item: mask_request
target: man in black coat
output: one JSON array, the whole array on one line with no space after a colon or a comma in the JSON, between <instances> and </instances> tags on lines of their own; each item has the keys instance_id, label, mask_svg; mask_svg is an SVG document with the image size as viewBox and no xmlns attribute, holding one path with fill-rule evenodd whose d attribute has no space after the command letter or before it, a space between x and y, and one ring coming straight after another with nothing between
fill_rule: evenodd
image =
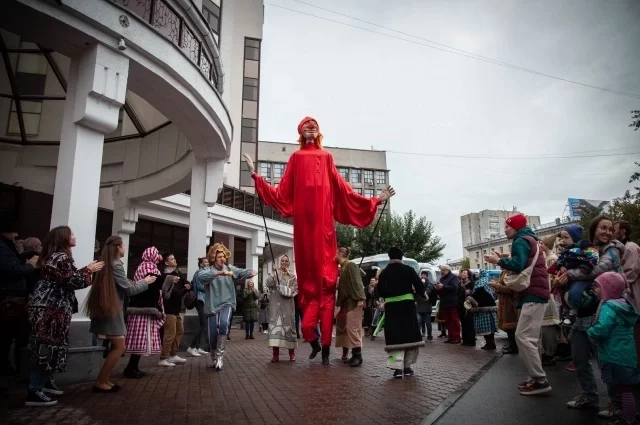
<instances>
[{"instance_id":1,"label":"man in black coat","mask_svg":"<svg viewBox=\"0 0 640 425\"><path fill-rule=\"evenodd\" d=\"M439 308L446 324L446 327L449 332L449 338L444 343L450 343L457 344L461 342L461 326L458 311L459 283L457 276L452 273L449 265L444 265L440 267L442 275L439 282L436 286L440 300Z\"/></svg>"},{"instance_id":2,"label":"man in black coat","mask_svg":"<svg viewBox=\"0 0 640 425\"><path fill-rule=\"evenodd\" d=\"M16 221L11 217L0 217L0 321L1 325L0 330L0 376L11 376L16 374L16 370L10 366L9 357L12 341L16 340L14 358L17 371L20 367L21 349L28 344L29 328L27 309L27 279L37 274L39 270L35 268L38 256L33 256L25 262L22 261L13 241L18 235Z\"/></svg>"},{"instance_id":3,"label":"man in black coat","mask_svg":"<svg viewBox=\"0 0 640 425\"><path fill-rule=\"evenodd\" d=\"M394 369L394 378L401 378L414 375L410 366L417 361L419 347L423 347L424 343L418 322L414 296L425 298L425 286L413 268L402 263L403 254L401 250L394 247L389 250L389 264L380 274L377 285L378 295L385 299L385 350L388 354L387 367Z\"/></svg>"}]
</instances>

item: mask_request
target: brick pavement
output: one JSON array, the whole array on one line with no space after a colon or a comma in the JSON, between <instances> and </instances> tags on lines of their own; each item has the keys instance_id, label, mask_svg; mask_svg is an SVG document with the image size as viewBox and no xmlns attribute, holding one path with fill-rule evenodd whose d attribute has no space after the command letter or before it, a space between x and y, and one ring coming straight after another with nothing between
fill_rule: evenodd
<instances>
[{"instance_id":1,"label":"brick pavement","mask_svg":"<svg viewBox=\"0 0 640 425\"><path fill-rule=\"evenodd\" d=\"M149 375L141 380L123 380L120 373L127 360L123 358L112 378L124 388L118 394L91 394L91 383L68 386L56 407L23 408L24 388L13 388L10 400L0 400L0 423L7 424L87 425L120 424L178 425L223 424L361 424L417 424L453 392L496 355L479 349L449 345L437 340L423 348L414 369L417 376L403 380L392 380L392 372L385 367L384 338L380 337L375 341L365 340L363 367L353 368L341 363L339 350L333 349L330 366L321 366L320 355L313 361L308 360L309 346L303 343L297 351L297 361L290 364L286 351L282 352L280 363L270 364L271 351L266 345L266 335L258 334L255 340L245 340L242 331L234 330L226 353L224 371L213 371L211 357L189 358L186 364L170 368L156 367L157 358L143 358L141 366Z\"/></svg>"}]
</instances>

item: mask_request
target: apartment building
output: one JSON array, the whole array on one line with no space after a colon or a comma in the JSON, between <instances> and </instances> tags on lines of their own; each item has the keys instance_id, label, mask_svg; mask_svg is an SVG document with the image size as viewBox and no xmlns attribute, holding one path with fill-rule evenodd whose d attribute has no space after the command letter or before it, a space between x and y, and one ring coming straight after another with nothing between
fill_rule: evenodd
<instances>
[{"instance_id":1,"label":"apartment building","mask_svg":"<svg viewBox=\"0 0 640 425\"><path fill-rule=\"evenodd\" d=\"M506 238L503 232L502 236L464 247L467 252L471 268L486 269L495 269L500 267L485 262L484 255L493 252L501 253L511 253L511 241ZM563 219L557 219L553 222L535 225L531 223L529 225L536 234L540 238L550 235L559 233L567 224L578 223L578 221L567 218Z\"/></svg>"},{"instance_id":2,"label":"apartment building","mask_svg":"<svg viewBox=\"0 0 640 425\"><path fill-rule=\"evenodd\" d=\"M471 213L460 217L462 240L462 245L464 249L463 256L467 257L468 253L467 246L473 245L492 240L501 238L504 233L504 228L506 220L510 217L519 213L515 207L512 211L498 210L485 210L475 213ZM540 225L540 216L527 216L529 224L536 227Z\"/></svg>"}]
</instances>

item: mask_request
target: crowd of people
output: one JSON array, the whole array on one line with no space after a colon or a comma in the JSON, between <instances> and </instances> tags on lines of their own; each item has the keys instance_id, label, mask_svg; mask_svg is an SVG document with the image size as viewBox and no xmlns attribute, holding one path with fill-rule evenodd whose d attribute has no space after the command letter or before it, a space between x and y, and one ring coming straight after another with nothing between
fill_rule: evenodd
<instances>
[{"instance_id":1,"label":"crowd of people","mask_svg":"<svg viewBox=\"0 0 640 425\"><path fill-rule=\"evenodd\" d=\"M485 260L502 268L499 280L490 280L486 271L463 270L456 274L446 265L441 266L441 277L436 283L402 262L403 252L394 246L389 251L389 264L364 286L364 272L351 260L349 247L338 248L333 259L340 268L332 326L335 322L335 348L342 348L342 359L354 368L363 365L362 339L366 335L373 339L384 329L386 363L395 378L411 377L421 346L434 341L431 319L433 309L445 343L476 347L477 336L485 339L483 350L496 350L495 334L499 328L508 334L502 353L520 355L530 376L516 386L521 395L534 395L552 391L543 366L552 365L557 357L571 358L583 393L567 403L569 408L582 409L598 405L599 396L590 358L596 354L602 378L609 391L611 404L597 414L628 424L636 422L636 409L631 386L640 383L638 372L638 349L634 335L638 333L640 247L631 241L631 225L600 216L593 220L586 234L579 225L568 225L558 234L539 239L529 227L523 214L508 218L504 231L512 243L511 254L490 253ZM140 356L159 356L158 366L169 367L188 361L177 354L184 332L182 314L185 308L196 308L199 326L186 352L194 358L209 353L200 347L204 336L216 370L222 370L233 312L237 309L235 282L244 281L242 316L247 339L253 339L255 322L266 335L274 363L280 361L280 348L286 349L293 362L300 335L299 322L305 312L299 308L297 279L286 254L265 280L265 293L261 295L252 280L257 271L237 268L228 263L232 253L221 243L212 244L191 281L178 271L175 256L150 247L145 250L132 280L128 279L121 259L127 254L121 237L109 237L92 263L77 269L71 252L76 240L69 226L54 227L42 241L27 238L22 245L13 242L17 235L14 222L3 220L1 232L0 259L3 280L0 295L2 319L7 321L2 338L2 374L14 373L9 364L9 350L15 338L15 365L20 368L20 350L28 344L32 353L26 406L51 406L62 393L53 376L66 370L71 316L79 310L75 290L91 287L83 312L91 319L90 333L103 342L106 357L91 391L99 393L116 393L121 387L111 381L111 372L124 353L130 356L123 376L139 380L147 374L139 369ZM322 364L329 364L327 344L320 344L326 324L314 322L310 360L322 352Z\"/></svg>"}]
</instances>

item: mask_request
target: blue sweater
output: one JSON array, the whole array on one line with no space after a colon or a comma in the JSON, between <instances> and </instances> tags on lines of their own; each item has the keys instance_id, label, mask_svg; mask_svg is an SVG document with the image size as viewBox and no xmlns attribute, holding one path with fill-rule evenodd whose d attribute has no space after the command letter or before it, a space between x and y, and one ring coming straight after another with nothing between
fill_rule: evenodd
<instances>
[{"instance_id":1,"label":"blue sweater","mask_svg":"<svg viewBox=\"0 0 640 425\"><path fill-rule=\"evenodd\" d=\"M234 310L236 309L236 295L234 281L248 279L252 277L254 271L247 269L242 269L225 265L219 270L213 266L198 270L193 277L196 287L200 285L204 286L204 313L208 315L214 314L218 312L223 308L229 306ZM217 271L223 271L230 272L230 275L216 276Z\"/></svg>"}]
</instances>

